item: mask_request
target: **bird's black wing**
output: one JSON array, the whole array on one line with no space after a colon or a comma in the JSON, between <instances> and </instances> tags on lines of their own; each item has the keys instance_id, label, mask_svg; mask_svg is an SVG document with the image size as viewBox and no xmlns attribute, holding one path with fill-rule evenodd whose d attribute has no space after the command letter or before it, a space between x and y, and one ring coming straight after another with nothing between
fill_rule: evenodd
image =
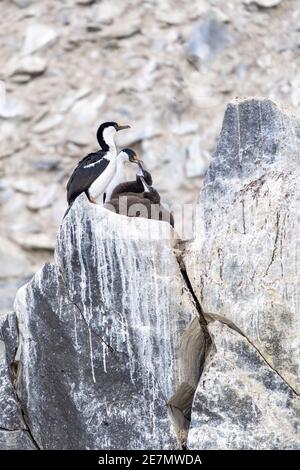
<instances>
[{"instance_id":1,"label":"bird's black wing","mask_svg":"<svg viewBox=\"0 0 300 470\"><path fill-rule=\"evenodd\" d=\"M69 206L82 192L87 190L90 186L106 168L110 162L105 158L106 152L104 151L97 151L99 152L92 153L88 155L80 161L75 169L72 174L67 184L67 198Z\"/></svg>"}]
</instances>

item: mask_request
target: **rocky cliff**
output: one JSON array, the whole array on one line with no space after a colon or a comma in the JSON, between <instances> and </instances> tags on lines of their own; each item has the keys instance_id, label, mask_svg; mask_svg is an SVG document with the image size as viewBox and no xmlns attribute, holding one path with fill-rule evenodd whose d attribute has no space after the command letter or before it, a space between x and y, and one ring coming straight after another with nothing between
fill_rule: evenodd
<instances>
[{"instance_id":1,"label":"rocky cliff","mask_svg":"<svg viewBox=\"0 0 300 470\"><path fill-rule=\"evenodd\" d=\"M183 202L191 204L197 197L220 131L226 105L235 96L264 96L300 109L299 0L10 0L1 0L0 31L1 36L0 65L0 316L12 310L16 292L48 261L52 262L57 230L66 207L65 186L78 160L97 148L95 135L100 122L113 120L132 125L132 129L118 135L120 148L130 146L140 154L151 173L165 203L175 206ZM8 270L7 255L8 251L10 261Z\"/></svg>"},{"instance_id":2,"label":"rocky cliff","mask_svg":"<svg viewBox=\"0 0 300 470\"><path fill-rule=\"evenodd\" d=\"M281 108L271 101L250 99L231 103L227 108L219 143L199 198L194 241L187 247L185 258L188 274L195 293L211 322L209 328L214 345L212 356L206 363L196 394L189 438L189 448L277 448L299 447L299 397L299 353L300 349L299 284L299 142L300 120L290 112Z\"/></svg>"},{"instance_id":3,"label":"rocky cliff","mask_svg":"<svg viewBox=\"0 0 300 470\"><path fill-rule=\"evenodd\" d=\"M299 282L297 274L298 188L300 119L267 100L234 101L227 107L219 143L200 195L195 214L195 238L190 242L182 243L172 228L165 222L124 217L88 203L84 195L78 198L58 231L54 264L45 265L17 294L14 311L1 322L0 448L81 449L174 449L186 446L190 449L299 449Z\"/></svg>"}]
</instances>

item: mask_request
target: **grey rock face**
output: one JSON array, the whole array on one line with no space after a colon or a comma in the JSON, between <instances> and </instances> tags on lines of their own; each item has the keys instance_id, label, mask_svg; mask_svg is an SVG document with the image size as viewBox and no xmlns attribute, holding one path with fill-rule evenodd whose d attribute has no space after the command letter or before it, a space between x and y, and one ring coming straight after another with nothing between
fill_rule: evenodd
<instances>
[{"instance_id":1,"label":"grey rock face","mask_svg":"<svg viewBox=\"0 0 300 470\"><path fill-rule=\"evenodd\" d=\"M183 332L198 315L180 273L174 250L176 239L173 231L167 223L126 218L89 204L84 195L77 199L62 225L57 239L56 264L48 264L18 293L15 305L18 318L20 335L20 370L17 383L17 391L35 440L42 449L90 448L113 449L150 449L177 448L177 442L167 414L167 403L182 381L195 383L195 371L179 361L177 354Z\"/></svg>"},{"instance_id":2,"label":"grey rock face","mask_svg":"<svg viewBox=\"0 0 300 470\"><path fill-rule=\"evenodd\" d=\"M222 323L215 321L209 324L209 329L213 342L213 351L210 358L206 363L193 403L192 420L188 440L188 449L300 449L299 428L300 401L294 392L264 360L260 354L249 342L245 337Z\"/></svg>"},{"instance_id":3,"label":"grey rock face","mask_svg":"<svg viewBox=\"0 0 300 470\"><path fill-rule=\"evenodd\" d=\"M6 431L0 430L0 450L37 450L33 443L27 431L18 430L14 431Z\"/></svg>"},{"instance_id":4,"label":"grey rock face","mask_svg":"<svg viewBox=\"0 0 300 470\"><path fill-rule=\"evenodd\" d=\"M16 341L17 337L16 324L15 318L10 315L1 323L0 356L0 429L11 430L26 429L23 421L20 407L17 401L14 389L12 383L12 378L11 365L17 346Z\"/></svg>"},{"instance_id":5,"label":"grey rock face","mask_svg":"<svg viewBox=\"0 0 300 470\"><path fill-rule=\"evenodd\" d=\"M210 18L202 19L198 21L187 44L187 53L189 60L193 61L197 65L208 64L219 54L223 51L224 47L232 42L232 38L226 29L223 23L219 21L216 18L212 17Z\"/></svg>"},{"instance_id":6,"label":"grey rock face","mask_svg":"<svg viewBox=\"0 0 300 470\"><path fill-rule=\"evenodd\" d=\"M261 353L266 360L294 390L299 392L299 349L300 343L298 299L300 290L298 266L299 232L299 119L268 100L247 100L240 102L234 102L227 107L219 144L209 169L199 200L196 227L196 239L187 251L186 264L193 287L205 312L219 315L239 328Z\"/></svg>"},{"instance_id":7,"label":"grey rock face","mask_svg":"<svg viewBox=\"0 0 300 470\"><path fill-rule=\"evenodd\" d=\"M1 417L0 448L83 449L175 449L184 442L191 449L299 449L299 308L298 243L299 119L269 100L234 101L227 108L220 140L200 195L195 218L196 237L192 243L181 243L168 223L121 216L89 203L84 195L77 199L60 227L56 245L55 262L44 266L17 294L15 305L16 316L10 315L0 323L0 405ZM16 377L12 367L16 359L20 362Z\"/></svg>"},{"instance_id":8,"label":"grey rock face","mask_svg":"<svg viewBox=\"0 0 300 470\"><path fill-rule=\"evenodd\" d=\"M17 402L11 381L11 379L7 364L5 358L5 346L3 340L0 343L0 414L0 429L11 430L16 430L20 429L25 428L24 424L22 421L20 408Z\"/></svg>"},{"instance_id":9,"label":"grey rock face","mask_svg":"<svg viewBox=\"0 0 300 470\"><path fill-rule=\"evenodd\" d=\"M225 2L221 0L166 0L162 1L126 0L77 0L59 1L7 0L0 20L2 36L0 56L0 157L1 174L0 191L1 207L0 234L10 240L10 225L15 224L15 218L36 224L38 233L46 236L57 232L64 209L66 183L77 162L87 154L97 149L96 132L100 122L112 119L133 126L129 132L119 133L121 148L133 145L151 172L164 204L177 205L196 201L212 153L215 148L221 125L223 109L234 96L268 96L300 110L300 86L298 70L300 66L299 39L300 10L297 0L249 0ZM59 190L53 194L52 206L34 204L34 211L28 210L32 202L25 185L30 189L32 178L44 188L59 180ZM20 247L38 269L52 258L53 250L36 250L35 244L24 240ZM6 303L9 295L0 296L0 310L11 311L14 302ZM24 180L25 192L15 188L16 179ZM56 206L62 207L61 215L57 215ZM190 231L181 237L191 239Z\"/></svg>"},{"instance_id":10,"label":"grey rock face","mask_svg":"<svg viewBox=\"0 0 300 470\"><path fill-rule=\"evenodd\" d=\"M18 346L18 332L17 319L15 314L11 313L0 318L0 339L5 345L5 350L2 356L4 359L8 366L14 361L16 353Z\"/></svg>"},{"instance_id":11,"label":"grey rock face","mask_svg":"<svg viewBox=\"0 0 300 470\"><path fill-rule=\"evenodd\" d=\"M18 337L16 317L13 313L0 320L0 450L7 449L34 449L36 448L27 431L27 428L23 420L21 408L18 402L13 385L13 381L11 365L14 359L18 343Z\"/></svg>"}]
</instances>

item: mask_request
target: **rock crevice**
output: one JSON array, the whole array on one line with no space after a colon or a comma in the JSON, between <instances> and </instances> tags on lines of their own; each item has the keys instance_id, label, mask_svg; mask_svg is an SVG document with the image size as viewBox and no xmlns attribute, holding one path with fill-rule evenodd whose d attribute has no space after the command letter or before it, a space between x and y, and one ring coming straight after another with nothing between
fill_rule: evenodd
<instances>
[{"instance_id":1,"label":"rock crevice","mask_svg":"<svg viewBox=\"0 0 300 470\"><path fill-rule=\"evenodd\" d=\"M246 339L249 343L257 352L271 369L277 374L280 378L291 390L295 395L295 396L299 396L299 394L280 374L266 359L252 341L235 325L229 320L222 316L218 314L210 313L209 314L205 313L205 316L208 320L208 324L215 321L222 323L233 330L238 333Z\"/></svg>"}]
</instances>

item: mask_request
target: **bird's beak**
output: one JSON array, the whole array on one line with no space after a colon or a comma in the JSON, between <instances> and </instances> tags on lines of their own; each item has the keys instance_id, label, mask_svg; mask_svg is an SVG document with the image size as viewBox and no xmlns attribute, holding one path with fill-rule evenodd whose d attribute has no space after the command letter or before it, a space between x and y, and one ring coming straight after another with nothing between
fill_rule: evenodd
<instances>
[{"instance_id":1,"label":"bird's beak","mask_svg":"<svg viewBox=\"0 0 300 470\"><path fill-rule=\"evenodd\" d=\"M130 162L137 164L140 166L142 163L142 161L139 156L135 154L135 155L132 156L130 160Z\"/></svg>"},{"instance_id":2,"label":"bird's beak","mask_svg":"<svg viewBox=\"0 0 300 470\"><path fill-rule=\"evenodd\" d=\"M130 126L128 125L119 125L117 124L116 130L118 131L130 128Z\"/></svg>"},{"instance_id":3,"label":"bird's beak","mask_svg":"<svg viewBox=\"0 0 300 470\"><path fill-rule=\"evenodd\" d=\"M142 160L138 157L136 158L136 162L139 166L140 168L144 173L144 164Z\"/></svg>"},{"instance_id":4,"label":"bird's beak","mask_svg":"<svg viewBox=\"0 0 300 470\"><path fill-rule=\"evenodd\" d=\"M136 162L139 166L140 169L138 170L137 175L141 181L143 185L145 191L150 191L151 186L149 186L146 182L144 178L145 174L144 171L145 171L142 160L140 160Z\"/></svg>"}]
</instances>

